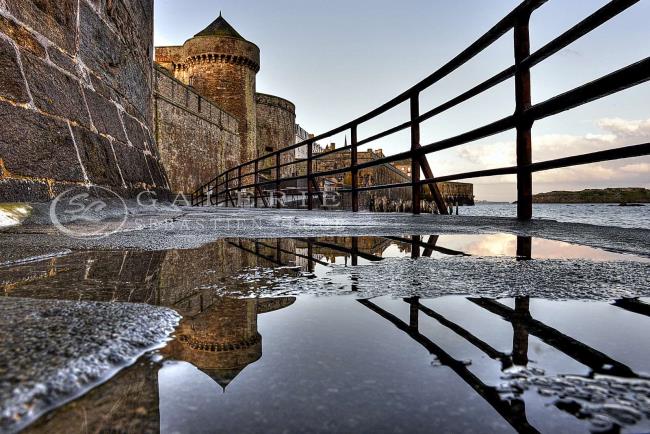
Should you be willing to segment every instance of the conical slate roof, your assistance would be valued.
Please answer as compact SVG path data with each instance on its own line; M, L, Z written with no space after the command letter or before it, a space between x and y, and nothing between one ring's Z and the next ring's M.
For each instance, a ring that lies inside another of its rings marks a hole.
M209 36L226 37L230 37L245 40L222 16L220 12L219 17L203 30L194 36Z
M213 380L219 384L224 392L227 387L239 374L243 370L243 368L222 369L206 369L202 371L213 379Z

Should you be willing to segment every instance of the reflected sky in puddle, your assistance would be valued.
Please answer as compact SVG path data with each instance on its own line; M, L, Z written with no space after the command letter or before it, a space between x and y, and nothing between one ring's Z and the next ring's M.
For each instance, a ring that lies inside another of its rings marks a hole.
M257 280L241 281L241 271L270 268L298 280L326 273L332 265L364 265L390 258L474 256L544 259L580 259L647 263L648 259L554 241L496 234L479 236L461 235L263 240L225 240L194 250L157 252L77 252L67 256L0 270L0 284L6 296L148 303L172 307L184 316L172 342L76 401L37 421L30 429L34 432L102 431L221 432L432 432L527 432L650 431L650 346L647 337L650 324L650 299L641 297L610 302L563 301L524 297L494 299L480 296L417 297L417 286L407 298L385 296L362 300L356 295L241 298L227 297L261 285Z
M587 398L594 387L574 388L575 399L571 401L571 390L561 390L566 402L590 402L595 420L603 426L614 421L647 417L648 382L637 378L648 367L649 347L624 348L604 345L598 335L589 335L596 348L564 335L562 328L572 331L595 312L593 303L579 303L566 310L559 303L540 300L483 300L489 304L517 304L516 313L534 312L542 317L552 316L554 320L528 327L528 319L503 319L467 298L449 297L433 300L396 300L387 297L361 302L351 297L314 298L305 296L286 308L257 317L256 323L263 340L263 356L225 384L221 376L200 363L167 362L158 374L161 428L165 433L218 426L225 432L382 431L427 432L432 425L441 432L534 432L581 432L591 427L569 409L554 405L559 396L533 385L523 388L520 381L511 387L510 379L546 378L556 382L568 375L588 381L594 378L620 379L637 387L629 392L636 405L620 406L624 400L597 396L591 402ZM595 309L615 318L611 325L624 326L626 341L643 342L649 322L612 306L598 303ZM213 355L213 365L229 358ZM648 429L647 420L634 427L638 430ZM608 338L615 336L620 341L624 334L610 332ZM607 349L617 360L594 348Z

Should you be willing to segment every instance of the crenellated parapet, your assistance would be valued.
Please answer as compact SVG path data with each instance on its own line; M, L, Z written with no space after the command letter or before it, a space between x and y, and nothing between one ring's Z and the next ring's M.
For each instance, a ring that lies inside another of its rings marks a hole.
M256 155L256 105L255 101L256 75L260 68L260 48L244 38L220 15L213 23L178 47L159 47L156 51L156 62L169 71L184 84L190 86L199 94L218 105L237 119L241 143L239 156L232 166L253 159Z
M197 65L213 63L223 63L246 66L255 72L259 71L260 67L255 61L243 56L218 53L205 53L203 54L195 55L187 58L182 66L186 68Z
M296 110L295 104L288 100L283 98L272 95L260 93L256 93L255 99L257 105L264 105L284 110L295 116ZM295 124L292 128L295 130Z

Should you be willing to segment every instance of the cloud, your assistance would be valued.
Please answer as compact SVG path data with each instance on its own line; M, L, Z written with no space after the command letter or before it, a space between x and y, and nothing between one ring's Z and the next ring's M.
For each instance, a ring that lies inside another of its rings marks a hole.
M620 139L637 140L645 142L650 141L650 119L644 120L626 120L619 118L606 118L598 121L597 125L601 128L609 132L613 135Z
M650 176L650 163L639 163L637 164L629 164L622 167L621 166L621 171L628 173L641 174L645 174L646 176Z
M533 136L533 161L542 161L630 145L650 142L650 120L627 120L619 118L607 118L598 120L595 125L602 131L582 135L558 134ZM621 160L535 173L535 181L547 184L558 184L569 188L573 185L582 185L586 183L605 182L609 181L617 184L646 185L650 184L650 156L634 160ZM473 145L456 150L456 157L463 161L468 170L476 170L512 166L516 165L515 141L501 141L501 142ZM476 183L492 183L496 182L513 183L517 181L514 176L497 177L475 180Z

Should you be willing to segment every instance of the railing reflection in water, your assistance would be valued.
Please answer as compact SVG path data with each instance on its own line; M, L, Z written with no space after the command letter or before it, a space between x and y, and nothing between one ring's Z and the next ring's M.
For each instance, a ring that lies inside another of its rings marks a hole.
M538 432L527 418L524 396L505 396L498 387L481 379L465 361L456 359L429 335L423 318L434 321L499 365L500 371L529 366L529 343L531 335L589 369L588 377L602 375L628 379L643 378L634 369L599 350L532 317L529 297L516 297L512 308L493 298L465 297L469 303L492 315L494 321L507 321L512 327L511 351L501 351L415 294L402 300L408 305L409 316L406 322L371 299L359 299L358 303L385 320L425 349L464 382L518 432ZM254 363L262 357L262 337L257 330L258 315L288 307L296 301L293 297L240 299L214 294L202 287L219 279L202 282L187 282L188 288L173 296L167 293L169 285L186 284L181 282L162 282L172 276L164 269L166 263L158 251L146 262L139 256L138 263L144 263L142 276L130 273L127 280L133 284L131 294L137 294L141 285L147 287L145 302L172 306L182 312L185 319L174 340L163 352L167 357L192 363L225 389L249 363ZM223 240L223 255L232 258L237 250L256 260L239 260L241 266L294 267L300 263L304 270L313 272L316 266L329 267L336 259L344 258L346 265L357 266L363 261L374 262L383 261L387 247L398 245L403 256L409 256L415 260L433 255L468 256L467 252L439 245L445 237L416 235L401 237L349 237L303 238L288 240ZM105 386L121 393L139 384L157 394L157 380L151 369L138 365ZM108 401L97 391L82 399L90 403L84 410L91 426L93 414L102 423ZM650 306L639 299L621 299L612 304L616 307L633 315L650 316ZM110 416L131 428L139 416L133 414L132 402L121 397L119 409ZM45 284L37 287L69 287L71 282L62 278L67 270L42 274ZM533 241L528 237L517 237L516 260L531 260ZM199 248L199 252L175 252L174 264L187 264L189 260L211 257ZM85 279L101 278L105 281L108 274L86 269L79 274L73 274L78 289ZM22 288L18 285L6 295L27 296L31 282L26 282ZM123 268L126 257L111 258L116 268ZM61 297L75 300L82 297L71 292L59 292ZM58 419L51 419L43 425L50 433ZM147 424L157 424L158 414L146 416ZM359 278L352 273L351 289L355 290ZM155 402L158 398L147 396L141 402ZM102 256L93 257L94 266L100 262ZM90 290L96 290L93 281L88 283Z

